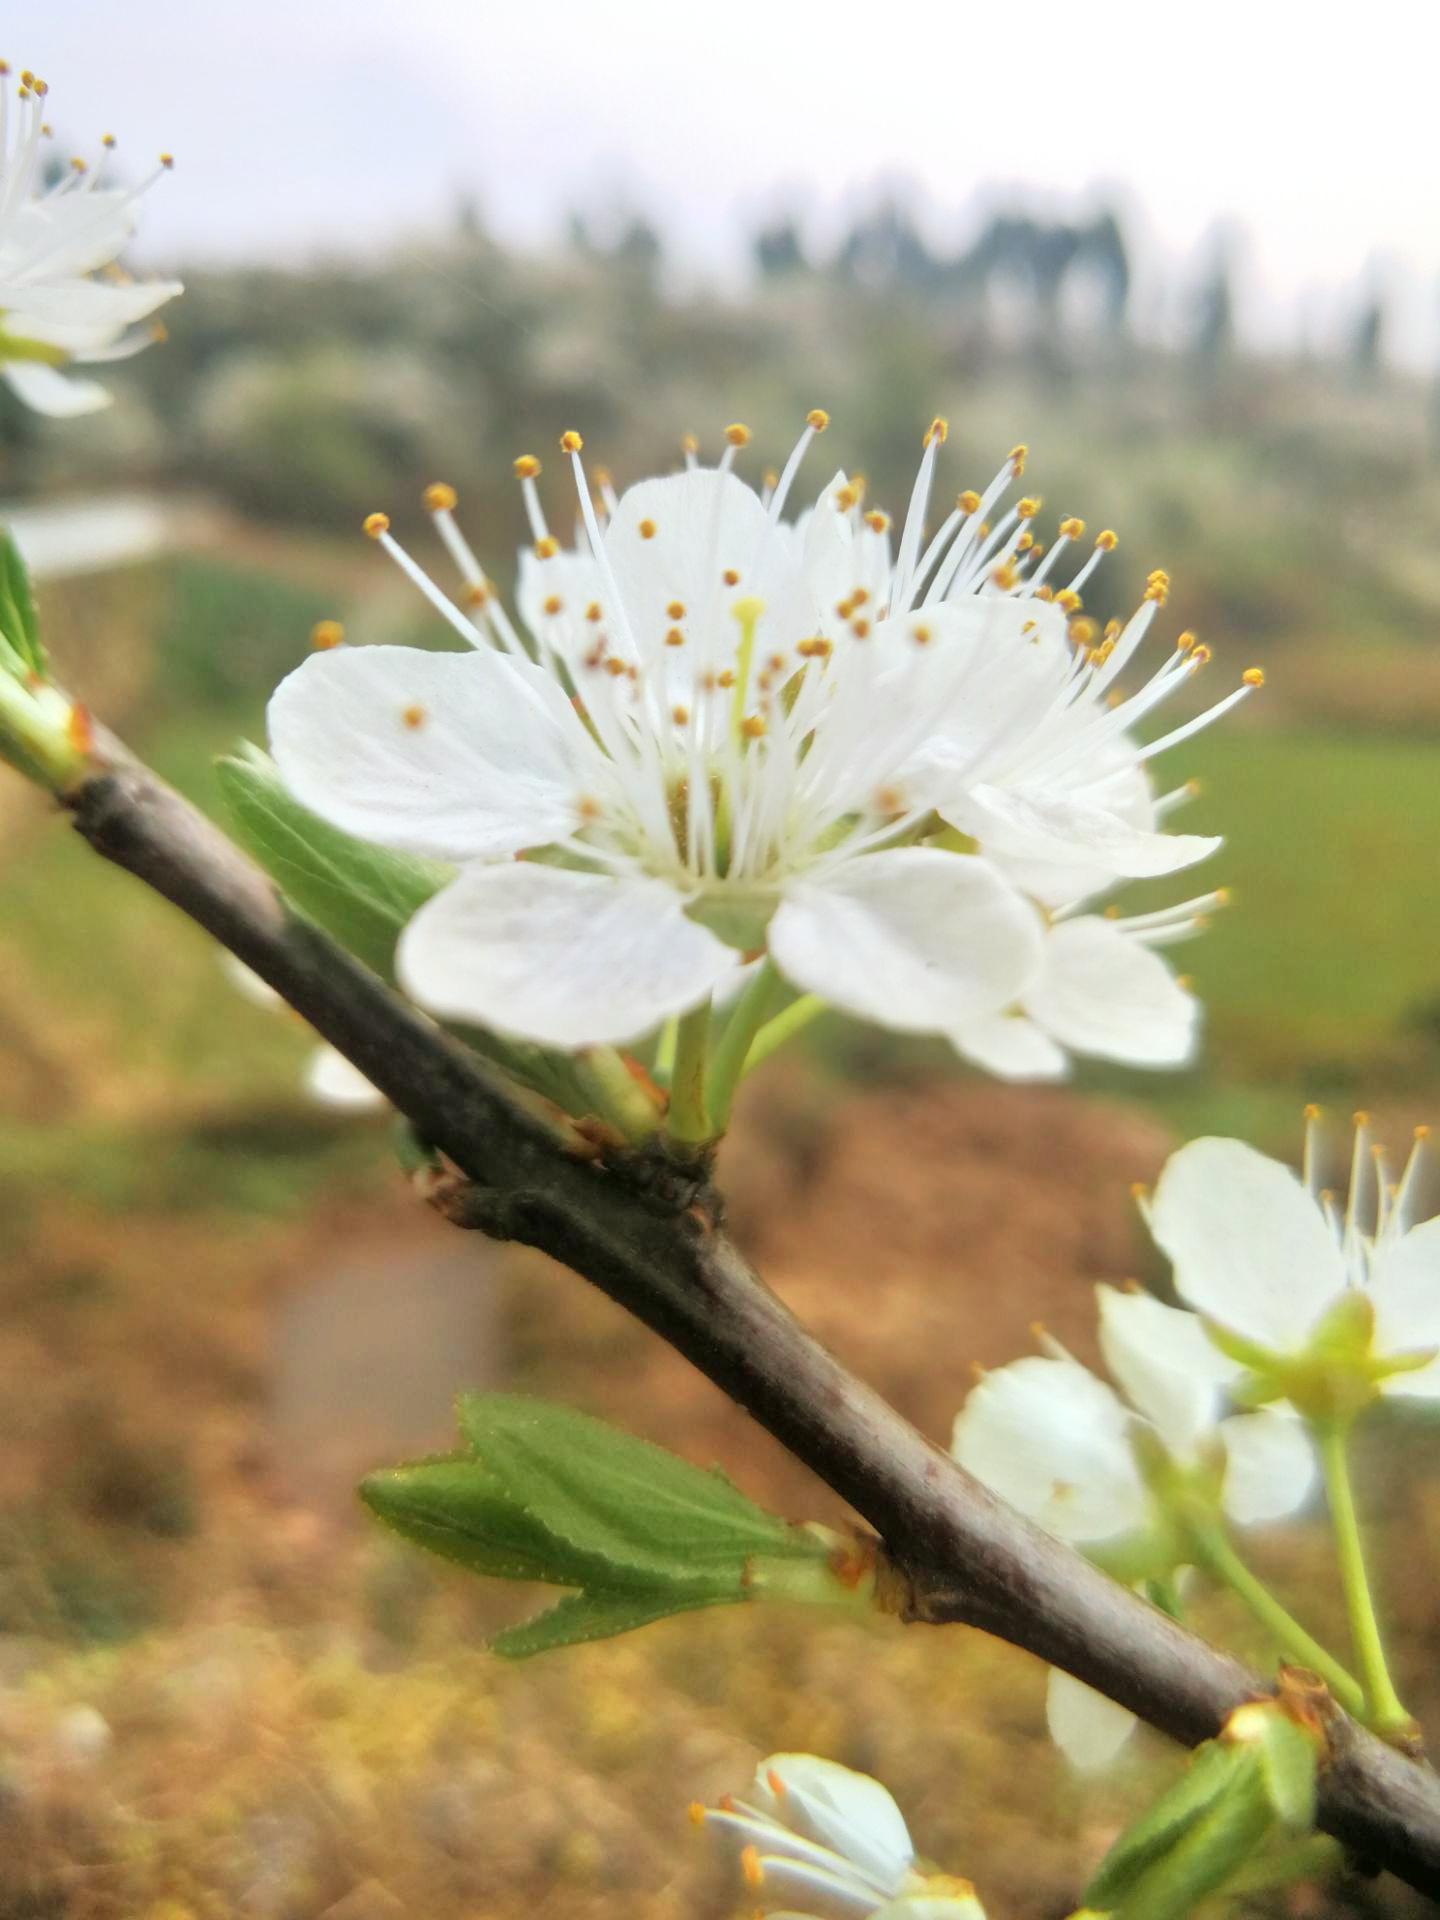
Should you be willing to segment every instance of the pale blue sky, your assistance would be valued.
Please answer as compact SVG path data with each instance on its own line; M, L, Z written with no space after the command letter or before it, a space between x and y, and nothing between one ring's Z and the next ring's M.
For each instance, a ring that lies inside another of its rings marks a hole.
M792 200L824 231L881 174L915 181L941 234L961 231L964 204L986 182L1052 190L1074 200L1097 183L1119 187L1157 261L1187 261L1219 216L1238 218L1250 233L1257 324L1289 330L1301 309L1333 317L1335 295L1377 259L1406 301L1410 351L1428 351L1440 311L1440 199L1432 129L1440 21L1431 9L1375 0L1367 8L1211 0L1201 8L1132 4L976 9L972 0L708 0L545 0L538 6L477 0L209 0L11 0L0 50L51 79L55 123L68 139L112 128L136 157L170 146L180 162L146 210L148 255L293 255L317 244L366 245L438 219L461 187L473 189L503 236L538 241L556 232L565 207L626 197L655 212L692 265L733 265L744 220Z

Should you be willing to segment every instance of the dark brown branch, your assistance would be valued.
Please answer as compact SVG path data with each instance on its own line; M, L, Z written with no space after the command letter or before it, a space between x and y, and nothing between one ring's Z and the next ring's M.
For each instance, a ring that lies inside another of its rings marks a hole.
M701 1210L676 1211L606 1168L572 1155L542 1120L517 1108L473 1055L442 1034L318 931L286 912L267 879L204 818L109 739L99 742L104 765L68 797L77 828L100 854L138 876L231 949L358 1067L476 1186L477 1216L489 1232L537 1246L591 1281L674 1346L853 1506L877 1530L907 1592L909 1618L979 1626L1070 1672L1186 1745L1214 1736L1231 1709L1264 1689L1259 1680L1008 1508L846 1370L799 1324ZM1324 1827L1360 1854L1432 1895L1440 1895L1440 1781L1337 1713L1320 1799Z

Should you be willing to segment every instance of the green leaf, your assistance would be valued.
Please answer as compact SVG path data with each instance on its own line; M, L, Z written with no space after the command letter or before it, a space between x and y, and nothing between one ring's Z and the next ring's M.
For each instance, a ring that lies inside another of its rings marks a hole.
M28 571L9 529L0 529L0 634L26 670L44 678L47 668L47 658L39 635L38 618Z
M539 1521L507 1497L504 1487L475 1460L459 1455L382 1470L368 1475L359 1488L361 1499L382 1522L417 1544L475 1572L500 1578L582 1586L593 1577L604 1578L608 1567L602 1558L577 1552L558 1542Z
M1307 1831L1314 1826L1318 1751L1314 1740L1279 1708L1266 1714L1263 1733L1257 1744L1261 1779L1274 1814L1282 1824L1293 1832Z
M1188 1920L1208 1897L1220 1891L1230 1879L1265 1843L1273 1830L1273 1816L1251 1756L1243 1756L1247 1764L1236 1764L1225 1787L1174 1843L1148 1868L1117 1908L1117 1920Z
M543 1515L549 1529L578 1548L604 1555L616 1566L663 1569L674 1575L721 1567L739 1568L750 1556L825 1558L825 1544L754 1505L718 1471L694 1467L663 1449L575 1411L530 1397L498 1394L464 1394L457 1403L461 1429L475 1456L506 1484L512 1495Z
M563 1598L555 1607L492 1638L489 1644L496 1655L518 1660L563 1647L615 1636L638 1629L675 1614L725 1603L730 1596L710 1594L699 1588L690 1596L671 1588L627 1592L584 1592Z
M1084 1906L1103 1909L1117 1908L1143 1875L1177 1843L1229 1787L1235 1771L1236 1752L1216 1740L1197 1748L1181 1778L1117 1839L1101 1862L1083 1896Z
M217 764L217 775L238 838L273 878L292 904L382 977L393 981L394 955L400 933L413 915L452 877L452 870L442 863L373 846L340 831L305 808L288 793L268 757L248 746L243 757L226 757Z

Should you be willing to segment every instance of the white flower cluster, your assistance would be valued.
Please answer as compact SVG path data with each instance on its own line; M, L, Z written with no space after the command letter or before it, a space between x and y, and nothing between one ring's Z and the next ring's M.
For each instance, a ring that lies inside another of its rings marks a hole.
M533 457L516 462L534 537L520 569L521 630L506 612L455 521L452 489L432 487L426 501L464 581L468 612L447 598L374 515L366 526L470 646L461 654L380 645L318 652L281 685L270 704L270 743L283 778L300 802L361 839L457 862L459 876L420 911L402 939L398 968L410 993L433 1011L556 1048L633 1041L730 987L745 960L765 952L791 987L888 1028L947 1036L961 1052L1008 1077L1058 1076L1070 1050L1151 1066L1181 1065L1193 1052L1198 1009L1155 950L1194 931L1219 894L1125 920L1086 905L1127 878L1167 874L1207 856L1219 842L1161 830L1180 793L1155 797L1148 762L1246 696L1258 670L1210 709L1143 745L1134 730L1209 658L1187 635L1127 697L1118 693L1169 587L1157 573L1133 618L1102 633L1081 612L1081 589L1115 538L1106 532L1061 586L1085 529L1070 518L1044 553L1033 536L1036 500L1005 501L1025 463L1017 448L984 492L964 492L927 539L925 521L946 424L932 424L900 537L842 472L794 523L784 512L802 456L828 420L815 411L777 482L758 494L731 469L748 431L732 427L721 463L592 495L575 433L563 436L580 503L577 548L563 551L544 520Z
M48 414L70 417L107 405L110 397L103 385L62 371L73 363L96 363L126 358L145 347L154 335L139 325L182 290L176 281L129 282L113 264L133 233L137 201L171 164L167 154L148 178L128 190L109 185L105 174L114 139L105 136L97 162L73 158L47 183L48 126L45 120L48 85L27 69L13 88L10 65L0 60L0 373L25 404Z

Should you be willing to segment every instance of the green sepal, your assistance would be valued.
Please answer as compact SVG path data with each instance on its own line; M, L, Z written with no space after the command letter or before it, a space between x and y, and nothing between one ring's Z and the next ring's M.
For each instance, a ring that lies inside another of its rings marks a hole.
M47 671L47 657L39 634L38 617L28 570L10 531L0 528L0 633L7 654L13 654L20 670L43 678ZM8 659L1 664L11 667Z
M369 845L328 824L295 800L285 788L272 761L257 749L246 745L240 755L220 759L216 773L238 839L270 875L293 905L384 979L393 981L395 952L399 937L409 920L454 874L444 863Z
M1224 1794L1233 1775L1234 1755L1216 1740L1198 1747L1182 1777L1117 1839L1101 1862L1082 1896L1084 1906L1105 1909L1118 1907L1144 1876Z

